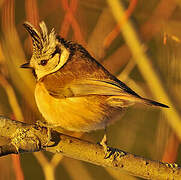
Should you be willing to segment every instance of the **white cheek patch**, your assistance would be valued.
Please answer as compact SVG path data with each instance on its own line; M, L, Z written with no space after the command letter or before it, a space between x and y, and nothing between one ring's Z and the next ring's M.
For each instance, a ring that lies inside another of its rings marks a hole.
M40 69L38 70L37 68L37 71L35 67L35 69L37 76L37 78L38 80L46 75L50 74L51 73L55 72L61 68L67 61L69 57L70 52L64 47L62 45L61 50L61 54L57 56L61 56L56 58L60 58L58 63L58 61L57 60L58 65L53 68L52 70L44 69L46 70ZM52 66L54 66L53 63Z

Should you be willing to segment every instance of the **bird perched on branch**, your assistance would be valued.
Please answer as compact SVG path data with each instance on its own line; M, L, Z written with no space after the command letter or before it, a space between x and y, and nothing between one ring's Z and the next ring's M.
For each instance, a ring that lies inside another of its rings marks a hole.
M71 41L67 41L61 37L55 34L54 29L48 34L47 28L44 22L40 22L40 31L36 30L29 22L25 22L24 26L31 36L33 43L33 54L29 63L21 65L22 68L29 68L33 69L37 81L35 91L35 97L38 108L47 123L53 126L59 126L65 130L81 132L88 132L94 130L106 128L112 121L110 117L117 111L135 104L136 103L141 103L153 106L168 107L167 105L141 97L130 88L110 73L100 64L80 45Z

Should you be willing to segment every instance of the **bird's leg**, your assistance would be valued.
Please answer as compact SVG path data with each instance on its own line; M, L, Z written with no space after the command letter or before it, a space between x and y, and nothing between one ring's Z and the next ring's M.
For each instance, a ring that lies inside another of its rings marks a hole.
M106 133L105 133L100 143L103 147L105 149L107 149L107 137Z
M105 128L104 132L105 130L104 135L100 143L100 146L101 144L103 148L105 153L105 157L106 157L108 152L107 139L107 129L105 126Z

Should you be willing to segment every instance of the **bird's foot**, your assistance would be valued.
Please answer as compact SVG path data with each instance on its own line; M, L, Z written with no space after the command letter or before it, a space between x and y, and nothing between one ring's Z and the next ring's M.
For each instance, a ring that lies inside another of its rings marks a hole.
M51 126L50 126L45 122L38 120L38 122L37 120L35 124L36 126L45 127L47 130L47 138L46 143L42 146L46 148L47 147L52 145L53 144L49 142L51 142L51 137L52 139L51 134L51 130L52 130Z
M36 126L47 127L48 127L48 124L46 122L39 120L38 119L35 123Z

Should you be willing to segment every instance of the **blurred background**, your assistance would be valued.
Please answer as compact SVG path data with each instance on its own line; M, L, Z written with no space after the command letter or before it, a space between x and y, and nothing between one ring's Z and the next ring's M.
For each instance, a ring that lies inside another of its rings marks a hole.
M33 123L37 120L42 118L37 109L34 98L34 94L35 80L31 72L18 67L29 60L32 52L31 41L27 33L21 24L25 21L30 21L36 28L42 19L47 25L50 31L53 27L56 32L66 39L75 41L81 44L100 62L112 73L142 96L162 102L170 106L169 110L144 106L134 106L125 111L119 120L108 128L108 144L114 147L154 160L158 160L171 163L175 162L181 165L181 159L179 141L181 138L181 124L179 117L181 110L181 95L180 91L181 71L181 0L154 0L150 1L140 0L119 0L120 7L124 9L124 15L120 21L114 5L111 6L111 1L99 0L20 0L0 0L0 114L10 118L29 123ZM19 155L9 155L0 159L0 180L47 179L52 180L57 179L76 180L80 179L95 180L104 178L104 180L139 179L115 170L101 167L50 153L39 152ZM102 137L104 132L100 130L88 134L84 134L81 138L87 139L93 142L98 142ZM7 142L0 139L0 145ZM129 22L129 26L125 25Z

